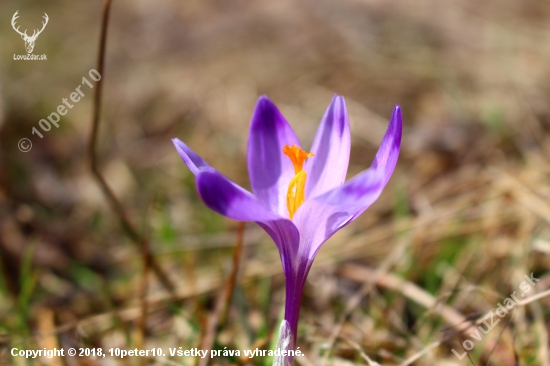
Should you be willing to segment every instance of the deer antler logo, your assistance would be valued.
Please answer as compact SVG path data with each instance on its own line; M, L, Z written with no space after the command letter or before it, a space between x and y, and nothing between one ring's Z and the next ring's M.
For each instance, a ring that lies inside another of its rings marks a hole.
M19 31L19 26L16 27L16 20L19 16L17 10L16 13L13 15L11 23L13 28L17 33L21 35L25 43L25 47L28 54L32 53L35 45L35 42L39 34L43 31L47 24L49 19L46 12L44 16L45 21L42 24L42 29L38 30L34 30L33 34L30 36L27 35L26 30L23 32Z

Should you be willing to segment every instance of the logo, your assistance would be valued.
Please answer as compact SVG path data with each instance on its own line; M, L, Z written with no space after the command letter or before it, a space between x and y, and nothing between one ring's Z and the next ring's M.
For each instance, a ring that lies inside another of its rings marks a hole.
M12 18L11 23L12 27L21 36L24 41L27 55L14 55L14 60L20 59L27 60L45 60L47 55L36 55L32 54L33 50L35 46L35 42L37 38L42 32L48 23L49 19L47 14L45 12L43 17L45 21L42 24L42 28L39 30L35 29L30 37L27 33L27 29L23 32L19 31L19 26L16 25L16 20L19 18L18 11L16 11Z

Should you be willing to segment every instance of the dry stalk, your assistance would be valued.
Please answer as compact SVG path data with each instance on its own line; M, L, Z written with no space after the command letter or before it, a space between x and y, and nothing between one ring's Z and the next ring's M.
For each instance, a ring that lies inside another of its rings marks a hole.
M145 247L144 243L147 239L142 236L130 221L122 205L110 187L100 171L97 158L97 146L102 100L102 89L105 76L104 69L105 59L106 43L109 17L111 5L111 0L105 0L103 10L97 63L96 70L100 73L101 77L97 84L94 95L92 125L89 143L89 154L90 169L100 188L120 222L126 234L134 243L139 250ZM160 266L148 250L145 254L147 257L152 269L162 284L170 293L174 293L175 287L169 277L165 274Z
M232 267L230 275L224 287L220 293L217 299L214 310L208 320L208 321L201 344L201 350L205 350L210 351L214 343L219 324L223 322L226 316L226 314L235 285L240 265L242 249L244 229L244 222L240 222L237 231L236 245L234 250ZM210 358L206 357L200 359L198 366L207 366Z

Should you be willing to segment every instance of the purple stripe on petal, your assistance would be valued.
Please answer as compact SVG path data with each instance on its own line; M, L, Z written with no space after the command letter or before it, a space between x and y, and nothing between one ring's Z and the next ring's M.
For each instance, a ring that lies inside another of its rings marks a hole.
M284 267L293 267L296 260L296 256L298 252L299 234L297 228L290 220L270 211L249 192L228 179L214 169L210 168L202 171L197 176L197 188L202 199L209 208L227 217L240 221L250 221L258 223L272 238L275 242L279 249Z
M172 141L178 152L180 156L191 171L195 176L201 171L207 168L210 168L210 165L207 163L197 154L191 149L183 142L177 138L173 138Z
M306 199L314 197L319 195L341 185L345 180L349 162L350 146L350 130L348 117L344 99L342 96L335 95L325 113L317 132L312 146L311 151L315 156L306 160L304 168L308 175L306 186Z
M288 217L288 211L286 205L286 195L289 183L295 174L293 166L289 158L282 153L284 145L299 145L299 140L290 126L274 104L267 97L261 96L258 101L252 119L248 144L248 167L252 190L257 198L270 210L278 213L282 216Z
M385 179L385 185L390 178L396 165L400 149L402 133L402 115L400 105L395 105L388 128L371 167L375 169L381 169L384 171Z

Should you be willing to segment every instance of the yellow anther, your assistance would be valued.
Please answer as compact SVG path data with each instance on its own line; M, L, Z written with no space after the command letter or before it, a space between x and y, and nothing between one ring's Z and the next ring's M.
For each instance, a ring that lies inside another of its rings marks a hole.
M283 153L289 157L293 164L295 170L295 174L298 174L298 172L302 171L304 160L305 162L306 158L314 156L313 152L308 154L299 147L295 145L290 146L286 144L283 148Z
M305 186L307 174L303 169L304 160L315 155L312 153L307 153L299 147L295 145L290 146L286 144L283 148L283 153L289 157L293 164L295 172L295 175L288 186L287 197L287 207L290 219L292 219L296 211L305 200Z

